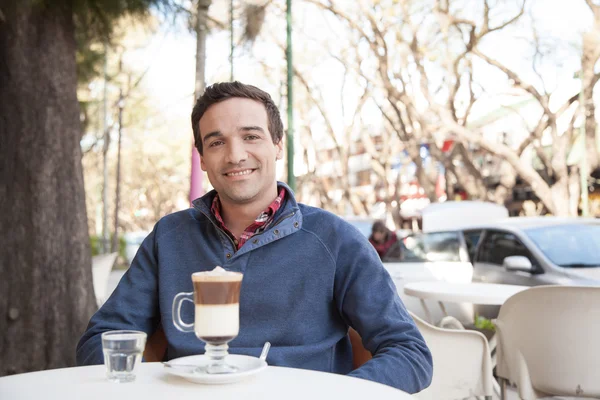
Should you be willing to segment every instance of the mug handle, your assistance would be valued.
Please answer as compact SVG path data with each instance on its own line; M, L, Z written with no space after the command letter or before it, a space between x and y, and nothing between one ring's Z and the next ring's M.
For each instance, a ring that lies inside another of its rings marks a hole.
M172 311L172 315L173 323L178 330L184 332L192 332L194 329L194 323L189 324L182 321L180 311L181 313L181 307L184 301L189 301L194 303L193 296L193 291L188 293L178 293L175 297L173 301Z

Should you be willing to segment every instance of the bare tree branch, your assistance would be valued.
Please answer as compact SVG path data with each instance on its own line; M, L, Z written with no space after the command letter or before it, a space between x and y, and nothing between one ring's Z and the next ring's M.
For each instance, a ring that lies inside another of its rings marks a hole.
M323 107L324 102L318 90L310 87L310 86L302 73L294 66L293 71L294 71L294 75L298 80L305 88L306 92L314 105L322 116L326 126L328 132L331 138L334 142L337 149L343 152L343 147L338 140L336 136L335 131L331 123L331 121L326 110Z
M397 120L400 124L400 129L382 106L376 100L375 102L384 117L404 145L406 150L408 153L410 158L416 167L416 175L420 184L423 188L432 202L438 201L435 195L435 181L425 171L420 154L420 143L416 141L414 135L409 135L403 120L401 111L393 101L394 100L388 98L388 101L394 110L398 117Z
M484 0L484 6L483 25L483 31L487 31L486 32L491 28L489 28L490 20L489 15L490 11L489 0Z
M548 185L534 169L531 165L521 162L519 157L514 151L504 144L487 142L481 135L477 134L455 122L446 110L440 108L436 109L442 118L449 132L453 132L463 139L479 146L490 153L498 155L509 163L522 178L532 186L533 190L539 193L541 199L549 210L554 214L556 210L550 187Z
M469 103L466 108L463 115L461 124L464 126L466 125L467 121L473 106L474 105L476 100L475 97L473 89L473 76L472 65L469 61L470 68L468 73L469 79Z
M570 108L573 103L579 99L579 93L577 93L569 98L556 112L555 114L557 118L561 116L568 108Z
M521 156L524 150L537 139L541 138L542 133L548 126L548 120L543 115L538 122L537 126L529 136L521 143L516 151L517 155Z
M306 0L306 2L313 4L322 9L330 12L334 15L342 19L348 23L350 27L359 32L361 36L371 44L374 42L370 37L359 25L354 22L355 21L342 11L337 9L334 5L332 0L329 5L324 4L317 0Z
M534 87L532 85L525 82L518 76L518 74L508 68L498 61L484 54L476 48L474 48L472 53L481 58L489 64L499 69L503 72L513 81L515 86L517 86L521 88L535 97L543 108L546 113L550 115L553 113L549 110L547 98L543 95Z
M482 32L482 35L485 34L502 29L518 20L524 13L525 8L526 0L523 0L523 2L520 11L513 17L501 24L495 27L491 28L489 26L489 16L487 22L484 26L484 32ZM489 14L489 11L488 0L485 1L487 10L487 14Z
M545 94L549 93L546 87L545 82L542 76L537 67L537 62L538 58L540 58L542 54L540 50L540 42L539 37L537 31L534 26L532 27L533 33L534 45L535 53L532 60L532 68L534 72L539 79Z
M596 13L599 9L600 7L597 5L591 0L585 0L586 2L586 3L592 12Z

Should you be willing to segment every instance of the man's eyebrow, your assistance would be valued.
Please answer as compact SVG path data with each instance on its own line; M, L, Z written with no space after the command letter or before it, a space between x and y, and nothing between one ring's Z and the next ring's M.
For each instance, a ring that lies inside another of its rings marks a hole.
M265 133L264 129L262 127L258 126L243 126L238 129L241 131L260 131L261 133Z
M212 138L213 137L219 137L223 136L221 132L217 130L207 134L208 135L205 135L202 141L204 142L202 143L206 143L208 139Z

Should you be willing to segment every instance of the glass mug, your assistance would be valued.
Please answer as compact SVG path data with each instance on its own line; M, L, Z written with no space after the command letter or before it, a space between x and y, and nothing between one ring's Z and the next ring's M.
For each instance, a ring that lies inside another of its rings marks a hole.
M175 327L182 332L194 332L198 338L206 343L205 354L209 360L208 365L196 371L211 374L223 374L237 372L237 367L226 363L225 358L228 354L228 343L239 334L239 300L243 273L227 271L218 266L213 271L197 272L191 276L195 292L185 293L179 293L174 297L172 314ZM194 302L195 308L195 316L194 323L185 323L181 318L181 307L184 301Z

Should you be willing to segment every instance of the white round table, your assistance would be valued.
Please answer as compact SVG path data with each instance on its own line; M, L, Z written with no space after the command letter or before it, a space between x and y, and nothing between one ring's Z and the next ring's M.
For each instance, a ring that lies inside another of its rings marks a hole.
M136 368L137 376L135 382L118 384L105 380L105 366L75 367L14 375L0 378L0 399L46 399L50 400L87 399L115 400L122 399L165 400L175 398L180 400L191 399L197 400L256 399L267 400L296 399L300 400L317 399L384 399L405 400L414 399L411 395L388 386L366 380L328 373L297 369L270 366L258 375L237 383L221 385L207 385L192 383L181 378L167 373L161 363L143 363Z
M429 281L427 282L421 282L407 283L404 287L405 294L419 298L424 300L428 299L443 302L456 302L460 303L465 302L482 305L502 305L510 297L515 294L528 288L527 286L523 286L475 282L467 283L454 283L439 281Z

